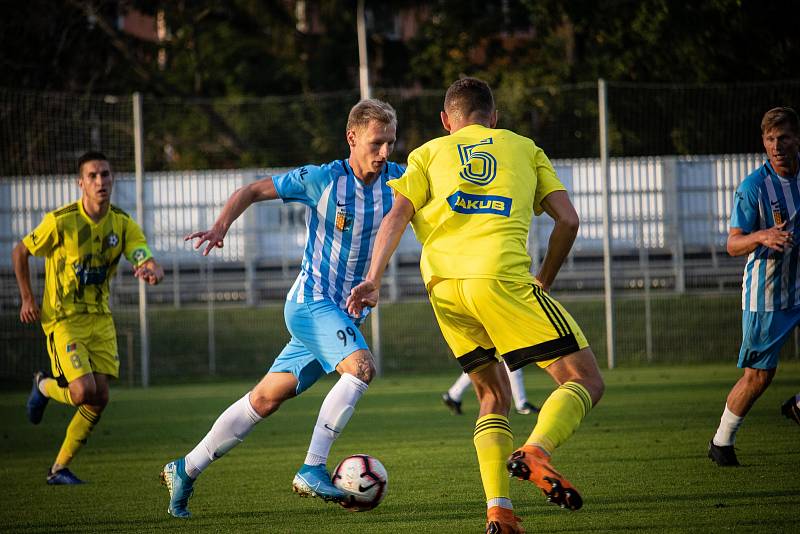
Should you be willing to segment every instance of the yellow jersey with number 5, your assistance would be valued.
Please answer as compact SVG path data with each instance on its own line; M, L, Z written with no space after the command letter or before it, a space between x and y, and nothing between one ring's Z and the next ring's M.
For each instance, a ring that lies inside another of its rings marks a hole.
M505 129L493 129L478 125L469 125L452 134L431 140L409 154L407 169L403 176L387 183L396 191L409 199L416 211L411 223L416 236L423 246L420 266L426 286L435 278L484 278L533 283L534 278L530 271L531 259L527 251L528 233L533 215L542 213L541 201L550 193L564 189L545 153L530 139Z
M32 255L45 257L45 287L42 304L41 323L46 333L50 332L56 322L73 315L90 313L111 314L108 302L110 279L114 276L122 254L135 266L151 258L152 254L141 229L127 213L112 204L103 219L95 223L85 212L79 200L46 214L39 226L24 238L23 242Z

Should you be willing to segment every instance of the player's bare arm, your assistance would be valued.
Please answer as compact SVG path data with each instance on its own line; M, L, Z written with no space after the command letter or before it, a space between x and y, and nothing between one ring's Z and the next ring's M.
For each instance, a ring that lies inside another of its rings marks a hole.
M134 269L134 276L143 280L150 285L157 285L164 277L164 272L162 267L152 258L149 258Z
M359 315L366 306L373 307L378 304L381 280L389 260L399 243L405 229L413 217L415 210L412 202L402 194L396 193L393 207L382 221L375 240L370 267L365 280L351 290L351 293L346 302L348 310L354 317Z
M31 256L30 252L23 242L20 241L15 247L12 252L12 262L21 297L20 318L21 322L26 323L32 323L40 320L40 310L33 293L30 279L29 258Z
M549 290L560 268L570 251L578 232L579 224L579 218L575 209L570 200L567 191L553 191L543 199L542 206L547 214L554 220L555 224L548 243L548 248L540 269L536 276L545 291Z
M233 222L253 203L268 200L278 199L278 195L272 177L267 177L237 189L229 198L211 229L191 233L185 237L185 241L200 239L194 245L194 249L199 249L204 243L208 243L202 254L206 257L213 248L222 248L224 244L224 238Z
M762 245L778 252L783 252L785 248L793 244L792 233L784 230L787 221L769 228L745 234L741 228L730 228L727 243L727 252L732 256L739 256L748 254L754 250L760 245Z

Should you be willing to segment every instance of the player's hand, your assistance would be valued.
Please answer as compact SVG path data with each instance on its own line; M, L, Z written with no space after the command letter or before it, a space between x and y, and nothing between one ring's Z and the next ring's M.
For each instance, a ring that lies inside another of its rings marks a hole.
M365 307L373 307L377 305L379 298L379 288L377 284L370 280L365 280L351 289L351 292L347 299L346 304L348 311L352 316L356 317L360 316Z
M791 232L783 230L786 224L786 220L782 223L761 231L760 241L762 245L779 252L783 252L785 248L787 248L793 245L793 237Z
M534 276L535 279L538 283L541 288L547 293L549 293L549 291L550 287L545 285L537 276Z
M145 262L134 269L134 276L142 280L151 285L156 285L163 279L164 275L163 268L154 261L150 260L150 261Z
M202 253L206 257L213 248L223 248L224 242L225 232L222 232L212 227L211 229L192 233L185 236L185 241L190 241L196 239L200 239L194 245L194 249L199 249L204 243L208 242L208 244Z
M21 322L26 324L35 322L40 319L40 309L35 299L32 298L28 299L23 299L20 311L20 318Z

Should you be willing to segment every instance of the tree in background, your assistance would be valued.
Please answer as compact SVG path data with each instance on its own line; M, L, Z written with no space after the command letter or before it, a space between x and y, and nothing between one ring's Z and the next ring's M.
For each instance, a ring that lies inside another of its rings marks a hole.
M358 97L358 59L354 0L234 0L216 3L155 0L68 0L64 2L31 1L4 8L0 21L0 65L4 88L77 93L127 95L137 90L147 96L147 164L150 169L205 168L251 165L289 165L335 156L340 146L339 110ZM366 0L372 86L404 89L390 96L411 111L401 121L398 157L423 139L443 133L435 124L440 95L419 106L410 101L429 90L435 95L462 74L484 78L495 88L503 124L548 143L552 157L578 157L596 154L596 79L602 77L615 84L652 82L686 84L797 79L796 65L800 64L800 34L794 29L800 17L800 2L629 0L598 2L586 0L506 0L491 2L472 0ZM651 122L661 137L650 138L636 131L642 103L634 98L613 99L612 150L617 154L687 153L710 134L688 115L720 114L718 136L731 128L725 116L736 113L750 122L752 113L709 92L706 103L685 111L685 122L673 125L674 103L668 99L655 105ZM268 96L305 96L304 100L248 100ZM792 94L778 93L774 98L791 100Z

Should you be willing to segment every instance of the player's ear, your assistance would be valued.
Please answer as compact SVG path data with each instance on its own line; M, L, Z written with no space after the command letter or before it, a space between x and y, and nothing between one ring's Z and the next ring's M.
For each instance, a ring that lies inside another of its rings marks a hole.
M355 147L356 143L356 134L355 130L348 130L346 133L346 137L348 144L351 148Z
M450 132L451 130L450 122L449 117L446 111L441 111L440 114L440 118L443 126L446 131Z
M496 108L491 114L490 117L490 128L494 129L496 126L498 119L498 112Z

